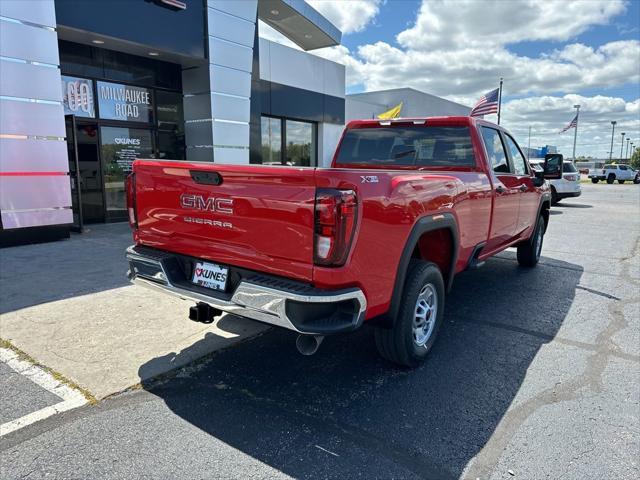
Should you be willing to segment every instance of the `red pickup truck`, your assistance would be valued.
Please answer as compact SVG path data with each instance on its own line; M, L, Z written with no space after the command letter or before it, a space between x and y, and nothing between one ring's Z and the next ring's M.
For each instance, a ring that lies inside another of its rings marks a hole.
M443 318L446 291L451 288L456 273L479 266L486 258L515 245L519 263L528 268L537 265L549 217L550 195L545 179L562 177L562 155L549 155L541 170L534 172L512 136L503 127L470 117L436 117L411 119L351 121L346 127L330 168L301 168L290 166L231 165L161 160L136 160L127 183L128 208L135 244L127 250L130 280L198 302L189 312L190 319L210 323L215 316L227 312L298 332L296 344L301 353L313 354L325 335L351 331L365 323L376 326L375 337L380 354L389 360L405 366L417 366L431 348Z

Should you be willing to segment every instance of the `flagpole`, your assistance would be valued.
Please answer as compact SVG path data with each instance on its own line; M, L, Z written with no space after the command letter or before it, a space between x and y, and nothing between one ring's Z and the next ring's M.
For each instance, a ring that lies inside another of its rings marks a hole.
M501 112L501 103L502 93L503 81L503 77L500 77L499 92L499 96L498 113L498 122L497 120L498 125L500 124Z
M573 107L577 109L576 118L576 123L574 131L574 135L573 154L573 160L575 163L576 157L576 147L577 135L578 127L579 115L580 105L573 105L575 106Z

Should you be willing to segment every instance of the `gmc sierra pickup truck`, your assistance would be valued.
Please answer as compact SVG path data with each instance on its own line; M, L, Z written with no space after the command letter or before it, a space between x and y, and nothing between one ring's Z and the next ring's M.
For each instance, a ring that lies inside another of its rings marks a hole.
M443 319L445 296L457 273L480 266L485 259L509 247L517 247L517 261L524 267L536 266L549 219L550 193L544 179L562 178L562 155L549 155L537 173L532 170L516 141L504 128L486 121L467 117L438 117L413 119L352 121L346 126L330 168L301 168L290 166L231 165L161 160L136 160L127 182L128 213L135 243L127 251L131 281L196 301L189 313L191 320L210 322L223 311L297 332L296 344L301 354L313 354L325 335L351 331L365 324L376 326L375 337L380 355L393 362L410 367L418 365L431 349Z

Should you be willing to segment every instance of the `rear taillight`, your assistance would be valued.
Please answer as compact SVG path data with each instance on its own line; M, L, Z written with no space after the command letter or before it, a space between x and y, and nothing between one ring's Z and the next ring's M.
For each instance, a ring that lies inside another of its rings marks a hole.
M316 195L315 212L314 261L316 265L331 266L341 266L346 262L354 236L357 219L357 200L355 192L351 190L318 189Z
M136 188L135 183L135 173L132 173L126 177L125 181L125 185L127 206L127 210L129 219L129 223L132 229L137 229L138 227L137 221L136 204L136 197L135 192Z
M566 175L564 178L568 181L575 181L579 178L575 175Z

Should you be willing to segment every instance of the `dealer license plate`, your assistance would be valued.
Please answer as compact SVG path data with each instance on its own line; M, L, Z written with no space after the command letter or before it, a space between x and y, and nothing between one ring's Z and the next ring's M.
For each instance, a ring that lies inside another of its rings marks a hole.
M215 264L203 262L196 262L192 279L193 283L204 287L216 290L225 291L228 274L228 267L225 267Z

